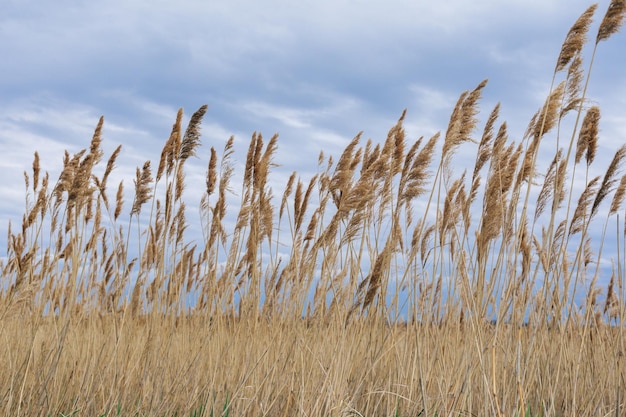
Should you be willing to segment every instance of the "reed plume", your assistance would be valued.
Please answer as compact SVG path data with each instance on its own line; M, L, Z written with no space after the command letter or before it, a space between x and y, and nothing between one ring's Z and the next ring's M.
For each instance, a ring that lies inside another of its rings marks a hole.
M583 46L587 40L586 36L594 14L598 4L593 4L581 15L570 29L562 46L557 62L555 72L562 71L572 59L574 57L582 51Z
M477 156L472 177L472 183L477 178L478 174L482 168L489 160L491 156L491 143L493 139L493 131L494 125L499 115L500 107L500 102L494 108L488 117L478 149Z
M63 163L63 169L60 175L54 190L54 196L57 206L61 204L63 200L63 193L71 190L75 175L79 165L80 159L87 150L82 150L76 154L70 159L69 153L65 151Z
M115 167L116 161L122 149L122 145L118 145L118 146L110 156L101 180L100 180L98 188L107 208L108 208L108 200L106 190L107 183L109 176Z
M215 189L217 182L217 154L215 149L211 146L210 154L210 158L207 170L206 181L206 191L207 195L212 195Z
M302 209L303 203L303 184L299 179L294 196L294 222L295 230L299 230L301 225L301 220L305 217Z
M620 310L619 301L616 289L615 290L616 282L616 278L615 269L613 266L613 270L610 278L609 283L607 290L605 301L602 313L608 316L609 321L613 319L617 320L619 316Z
M407 109L404 109L395 127L389 133L394 139L394 143L393 154L392 158L393 164L392 171L394 175L399 174L402 170L402 163L404 159L405 143L405 132L402 123L403 123L407 113Z
M624 156L626 156L626 144L617 151L608 167L591 209L591 216L593 217L597 211L601 203L608 194L612 191L617 180L615 178L622 164Z
M385 279L391 261L391 257L394 245L394 241L391 236L387 241L384 248L374 261L374 265L369 275L359 284L358 293L362 302L356 304L352 309L360 307L363 312L367 310L373 302Z
M152 181L150 165L150 161L146 161L141 170L137 167L136 172L136 177L134 181L135 187L135 195L130 214L131 216L140 214L141 208L144 204L150 200L152 196L152 191L150 185Z
M33 192L36 192L39 184L40 166L40 160L38 152L35 152L32 166L33 170Z
M434 155L434 149L440 137L440 133L437 133L429 139L429 140L411 162L403 184L401 198L402 201L407 202L414 199L426 191L427 182L431 175L428 169Z
M167 140L162 149L158 167L154 182L159 182L163 174L166 172L170 174L173 169L176 150L176 144L180 136L182 116L183 116L183 110L181 107L178 111L176 120L172 128L170 135Z
M588 182L585 189L580 196L571 221L569 234L571 235L582 231L586 220L586 216L590 213L590 207L594 200L598 190L600 179L599 175Z
M361 134L360 133L352 139L352 140L344 150L338 161L333 177L330 179L329 188L336 206L340 209L342 196L348 192L349 185L354 173L354 166L353 162L356 158L354 152L360 140Z
M181 107L177 113L176 120L173 126L168 140L164 148L161 160L158 167L161 168L161 161L163 162L163 166L167 175L171 175L175 168L176 163L180 156L182 144L182 124L183 110ZM157 176L159 180L164 171L158 170L157 174L162 174Z
M220 169L220 177L218 189L218 199L212 210L213 217L211 224L211 230L209 236L208 247L212 247L218 238L224 246L226 243L226 232L222 223L226 215L227 203L227 198L226 194L229 190L230 182L234 172L234 169L231 162L231 158L233 153L234 137L231 136L224 147Z
M601 41L606 40L611 36L619 31L619 30L624 23L624 18L626 14L626 0L612 0L602 21L599 27L596 39L596 45Z
M283 196L281 200L281 204L279 210L279 219L283 218L284 211L287 206L289 196L293 193L293 185L295 181L297 173L296 171L293 171L288 180L287 184L283 193ZM299 198L295 199L300 201L296 204L294 206L299 206L302 196L302 184L299 180L296 193L297 195L299 190ZM294 214L295 217L295 211Z
M557 176L557 167L562 159L562 149L559 150L552 161L544 178L543 184L538 196L536 205L535 214L535 222L544 210L548 202L553 194L555 181Z
M544 106L537 112L533 118L534 124L529 125L530 131L530 137L537 139L542 137L553 128L558 120L559 110L561 107L564 96L565 88L565 82L561 82L557 86L546 100Z
M179 156L181 161L185 161L191 156L196 156L196 149L200 144L200 126L202 119L206 112L208 107L207 105L202 105L192 116L182 140Z
M254 131L249 145L245 163L243 185L245 191L243 197L244 201L249 201L254 185L255 170L261 157L262 148L264 143L263 142L262 135Z
M452 183L446 194L444 201L444 209L440 221L441 221L439 233L440 245L443 246L447 232L454 227L457 221L463 205L459 204L459 196L464 194L464 190L465 172Z
M123 205L123 181L120 181L117 191L116 196L116 205L114 213L114 219L117 220L117 219L121 213Z
M626 194L626 174L621 176L620 182L616 190L610 207L609 214L614 214L618 212L623 202L624 197Z
M581 53L579 53L574 56L568 69L567 76L566 97L564 101L565 103L561 112L560 117L564 117L569 112L573 110L579 110L584 100L582 93L584 76L584 72L582 66L583 61Z
M464 142L471 141L470 135L477 123L476 115L478 114L477 104L481 96L482 89L486 86L488 80L483 80L475 89L470 92L464 92L459 98L450 118L444 141L442 152L442 160L449 161L455 149Z
M579 134L575 156L575 161L577 164L581 160L583 155L585 155L587 164L589 167L594 159L596 154L598 138L600 115L600 109L596 106L592 106L587 112L584 118Z

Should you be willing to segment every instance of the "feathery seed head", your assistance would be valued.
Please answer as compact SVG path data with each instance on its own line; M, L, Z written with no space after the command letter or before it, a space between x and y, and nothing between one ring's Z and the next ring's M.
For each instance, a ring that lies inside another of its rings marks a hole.
M563 44L559 57L558 56L555 72L561 71L571 61L573 57L581 52L584 44L586 41L586 36L594 13L598 5L597 4L593 4L582 14L570 29Z
M553 91L547 99L543 107L537 115L536 122L533 127L532 133L535 138L540 138L542 137L555 126L558 119L559 113L565 90L565 82L561 82Z
M583 99L581 95L581 88L584 75L582 65L583 62L582 55L579 53L574 56L568 69L566 95L566 102L561 112L561 116L563 116L570 111L579 109Z
M622 164L623 160L626 155L626 144L617 151L606 172L599 190L594 201L591 212L591 216L594 216L600 204L603 200L613 189L616 180L615 178Z
M578 163L581 159L583 154L586 153L586 162L589 167L595 158L598 143L598 139L600 115L600 108L596 106L592 106L587 112L583 120L579 135L575 157L575 162Z
M217 157L216 150L211 146L210 153L210 158L208 166L207 174L206 179L206 189L207 195L211 195L215 190L216 185L217 181Z
M460 144L466 141L471 141L470 135L477 123L476 115L478 114L478 110L477 106L482 90L487 85L487 80L483 80L472 92L464 92L460 97L452 113L444 141L442 153L442 160L449 161L452 153Z
M599 28L596 40L596 44L603 40L605 40L615 33L617 33L623 24L626 13L626 0L612 0L602 21Z
M192 116L189 123L182 141L179 155L181 160L184 161L190 157L196 155L195 150L200 144L200 123L207 110L208 106L205 104L200 107Z
M549 167L544 179L542 187L538 196L536 206L534 219L537 220L544 210L548 202L552 198L553 194L555 183L557 176L557 167L559 163L562 158L562 149L559 149Z
M150 185L152 181L150 165L150 161L148 159L144 164L142 169L137 168L136 173L136 179L134 180L135 186L135 197L131 211L131 215L139 215L141 210L142 205L148 201L152 197Z
M168 175L172 173L174 169L175 164L179 157L181 152L182 140L182 126L183 110L184 109L180 108L177 113L177 117L172 129L168 143L166 143L167 152L166 159L166 170Z
M36 191L39 184L40 164L40 160L38 152L34 152L33 169L33 191Z
M618 186L614 195L610 209L608 214L614 214L618 212L620 208L626 193L626 174L622 176L620 182Z

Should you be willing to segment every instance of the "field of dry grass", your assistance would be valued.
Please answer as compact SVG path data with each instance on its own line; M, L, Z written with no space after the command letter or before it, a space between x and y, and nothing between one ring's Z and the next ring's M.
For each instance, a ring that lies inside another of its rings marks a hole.
M176 416L440 416L501 415L505 416L622 415L626 412L624 255L626 240L622 205L626 189L626 176L622 172L626 145L616 150L608 167L597 167L600 109L585 96L597 47L620 29L626 12L625 1L613 1L600 23L586 65L582 53L596 6L589 7L569 30L555 66L552 87L519 143L510 139L497 105L479 122L479 102L487 81L460 95L446 131L429 138L405 138L403 115L380 144L357 135L339 156L318 155L319 173L310 179L293 174L278 195L269 185L279 139L253 134L245 160L241 191L235 186L234 139L210 153L198 220L187 218L185 163L200 147L200 127L207 108L202 106L183 129L181 109L157 164L149 161L137 169L131 201L127 201L129 183L109 184L121 146L106 159L102 147L102 118L87 149L73 155L66 152L62 174L54 181L40 168L38 153L25 177L28 201L21 225L11 224L7 238L8 253L0 265L0 413L4 415ZM599 267L606 241L617 247L611 278ZM458 149L476 153L474 165L458 173ZM188 239L190 227L201 231L203 239ZM238 190L240 206L232 209L232 190Z

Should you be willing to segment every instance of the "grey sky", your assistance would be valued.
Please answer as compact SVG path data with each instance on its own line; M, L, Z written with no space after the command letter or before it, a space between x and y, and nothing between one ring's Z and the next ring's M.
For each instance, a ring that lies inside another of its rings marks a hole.
M105 115L104 147L108 154L120 143L124 146L116 174L130 189L135 169L147 159L157 160L180 106L188 118L202 103L210 105L203 124L203 146L189 178L203 176L211 145L220 150L230 135L235 135L238 146L236 157L241 162L252 131L262 132L265 137L280 134L274 179L278 184L296 169L306 179L315 170L318 152L337 155L357 132L380 142L405 108L408 139L443 131L458 95L486 78L490 80L481 103L482 123L497 102L502 102L501 118L509 123L511 139L519 141L531 116L544 102L561 44L572 23L592 3L575 0L450 0L438 2L392 0L384 2L368 0L264 1L222 0L177 2L156 0L66 1L5 0L0 21L0 160L0 251L4 252L7 222L20 223L24 205L22 172L31 168L33 151L38 150L44 167L56 180L65 148L73 153L87 146L100 115ZM600 157L607 161L597 165L604 168L617 148L626 141L626 34L618 34L600 45L588 94L590 102L602 106ZM591 31L592 37L610 1L601 0Z

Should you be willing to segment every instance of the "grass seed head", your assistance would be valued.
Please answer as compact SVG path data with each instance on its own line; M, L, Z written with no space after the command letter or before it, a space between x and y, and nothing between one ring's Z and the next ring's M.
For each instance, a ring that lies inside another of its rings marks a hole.
M626 13L626 0L612 0L600 25L596 39L596 44L607 39L614 34L618 32L623 24Z
M593 4L582 14L570 29L562 46L561 51L557 60L557 64L555 72L561 71L571 61L573 57L580 53L587 39L586 36L593 16L598 5L597 4Z

